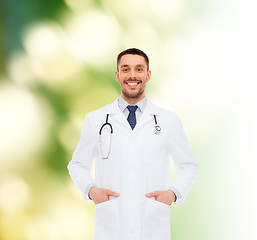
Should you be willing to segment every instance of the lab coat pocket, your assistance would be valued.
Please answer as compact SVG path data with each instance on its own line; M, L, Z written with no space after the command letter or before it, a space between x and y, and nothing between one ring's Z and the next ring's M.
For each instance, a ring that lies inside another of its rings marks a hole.
M101 203L95 205L95 219L94 236L94 240L104 240L102 239L109 240L119 240L119 224L118 213L117 202L117 198L115 199L109 200L105 202Z
M161 202L148 198L146 200L144 211L142 226L142 240L170 240L171 235L170 232L170 206Z

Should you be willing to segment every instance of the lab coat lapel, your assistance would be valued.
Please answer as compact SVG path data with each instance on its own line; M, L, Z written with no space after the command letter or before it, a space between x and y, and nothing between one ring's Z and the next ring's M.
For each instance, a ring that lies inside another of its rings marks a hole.
M152 121L154 127L154 115L159 115L159 111L157 107L149 101L147 101L146 109L145 110L142 115L137 122L136 127L135 125L134 132L135 132L143 126L150 121Z
M118 100L116 99L115 101L110 104L108 110L107 108L107 113L109 113L114 119L115 120L116 120L129 130L131 130L131 128L127 120L124 115L120 109L118 105Z

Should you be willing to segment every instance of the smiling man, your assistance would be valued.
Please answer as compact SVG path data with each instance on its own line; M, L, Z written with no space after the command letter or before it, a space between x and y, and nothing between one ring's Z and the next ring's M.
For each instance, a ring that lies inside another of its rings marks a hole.
M170 240L170 207L174 201L179 204L183 202L188 192L192 188L198 174L198 165L193 155L179 119L175 113L159 107L147 100L145 96L146 83L151 80L151 72L149 68L149 60L146 54L139 49L131 48L120 53L117 58L117 70L115 74L115 79L120 84L121 96L109 105L87 114L79 143L68 166L69 172L73 180L84 196L85 200L93 200L95 204L95 219L94 240ZM170 183L170 155L178 171L174 180ZM95 157L95 180L91 176L92 162Z
M116 81L118 81L120 85L121 91L121 97L131 105L136 103L141 100L145 97L145 92L146 82L150 81L151 76L151 72L149 69L149 61L147 55L144 59L144 56L135 54L127 54L123 55L124 52L118 56L117 66L117 70L115 74ZM130 50L132 53L134 51ZM129 52L129 50L126 51Z

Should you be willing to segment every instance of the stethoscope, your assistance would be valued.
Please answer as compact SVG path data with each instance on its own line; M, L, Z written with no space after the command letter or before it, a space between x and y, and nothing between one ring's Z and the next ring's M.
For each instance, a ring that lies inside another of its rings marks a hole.
M105 160L103 159L108 159L110 155L112 140L113 131L113 127L112 127L111 123L108 122L109 114L107 114L106 118L106 122L102 125L99 131L99 140L100 154L102 159ZM105 126L109 126L110 130L110 142L107 156L105 157L103 156L102 151L102 143L101 138L102 134L102 130ZM157 122L156 115L153 115L154 117L155 124L154 129L154 133L158 135L159 134L161 133L161 128L158 124Z

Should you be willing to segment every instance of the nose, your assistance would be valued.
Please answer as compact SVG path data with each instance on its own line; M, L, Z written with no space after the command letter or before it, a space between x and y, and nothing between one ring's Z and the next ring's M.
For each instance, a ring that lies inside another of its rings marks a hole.
M134 80L136 79L136 73L134 69L133 68L130 72L130 78Z

